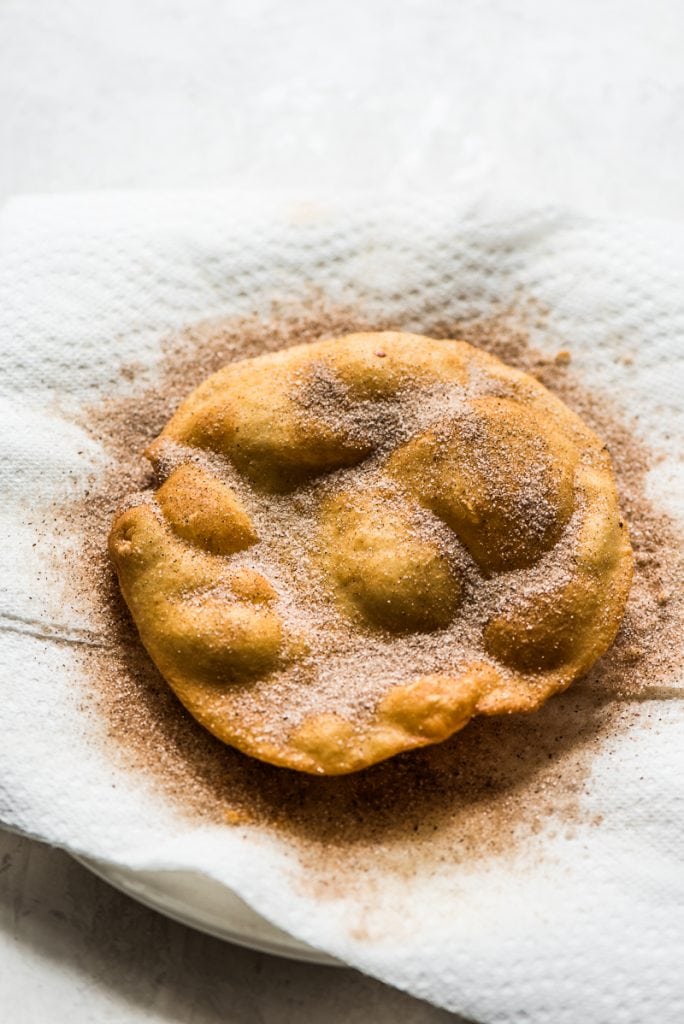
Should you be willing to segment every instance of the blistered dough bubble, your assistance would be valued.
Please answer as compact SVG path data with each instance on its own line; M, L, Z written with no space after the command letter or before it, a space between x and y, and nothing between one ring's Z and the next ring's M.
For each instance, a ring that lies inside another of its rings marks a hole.
M190 712L221 740L273 764L319 774L353 772L402 751L447 739L475 715L531 711L587 670L609 648L621 620L631 580L632 555L607 452L598 436L536 380L461 341L437 340L400 332L376 332L325 340L230 364L200 385L184 402L146 453L160 477L156 490L132 498L113 524L108 544L125 599L150 657Z
M487 397L471 400L452 420L421 435L396 452L387 469L455 531L480 567L489 572L529 567L557 541L574 508L573 474L579 453L538 411L509 398Z
M227 555L232 554L256 543L258 537L247 513L232 489L223 483L213 474L191 463L186 463L175 470L157 491L156 500L168 522L179 536L213 553Z
M446 626L454 616L460 598L460 586L457 575L436 543L423 537L411 521L410 511L386 500L383 490L359 494L344 492L325 504L321 512L321 558L335 584L339 603L369 623L400 631L431 630Z

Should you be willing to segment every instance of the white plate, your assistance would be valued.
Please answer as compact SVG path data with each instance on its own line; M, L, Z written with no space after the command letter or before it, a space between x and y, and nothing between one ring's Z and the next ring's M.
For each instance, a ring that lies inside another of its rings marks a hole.
M269 923L235 894L216 882L184 872L145 872L116 868L104 862L78 857L78 861L108 883L145 905L177 921L224 940L260 951L293 959L332 966L343 966L340 962L298 940Z

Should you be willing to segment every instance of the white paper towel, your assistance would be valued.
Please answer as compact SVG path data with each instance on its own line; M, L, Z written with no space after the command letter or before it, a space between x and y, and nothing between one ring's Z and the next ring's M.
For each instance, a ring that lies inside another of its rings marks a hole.
M570 832L546 826L508 857L422 862L358 874L353 884L321 896L326 864L301 866L296 847L269 833L193 823L150 787L145 777L114 762L100 740L97 721L81 707L75 646L93 626L86 609L64 604L58 573L44 558L44 508L79 492L104 466L106 454L73 420L80 407L126 387L117 370L134 359L153 377L165 333L209 317L268 309L272 299L306 297L314 283L330 300L361 304L367 314L420 330L426 310L442 309L445 319L490 311L522 290L552 310L546 331L554 341L571 339L574 366L638 418L641 434L666 454L649 476L650 491L671 513L684 518L684 487L678 448L684 422L682 363L684 355L684 225L599 222L554 210L505 211L462 200L300 204L287 197L176 194L19 199L6 208L0 222L0 480L3 530L0 629L4 682L0 713L0 821L71 850L125 866L199 871L233 888L265 916L300 938L418 996L483 1021L547 1024L678 1022L684 1013L684 880L681 851L684 805L681 702L660 702L651 728L644 728L649 704L594 762L590 786L581 798L587 816Z

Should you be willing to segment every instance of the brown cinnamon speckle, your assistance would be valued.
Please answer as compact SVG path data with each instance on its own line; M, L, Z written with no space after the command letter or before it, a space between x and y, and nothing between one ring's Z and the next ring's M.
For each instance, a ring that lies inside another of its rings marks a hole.
M160 792L188 814L241 828L246 822L277 831L296 842L303 858L327 877L324 893L332 893L347 868L366 871L371 858L387 870L411 872L417 851L435 861L463 861L510 854L553 823L562 831L582 821L581 798L591 785L592 762L622 731L644 727L643 705L657 721L659 700L680 700L683 692L673 684L681 665L684 616L681 597L682 545L677 525L646 498L643 479L656 457L636 440L630 424L620 419L604 396L587 389L569 370L567 360L544 356L530 346L526 316L511 313L467 324L426 319L422 332L437 337L461 337L534 374L573 408L607 441L615 464L622 504L637 557L637 570L625 619L616 643L590 674L532 715L477 720L446 743L405 754L350 777L315 778L257 762L218 742L185 712L147 657L125 608L105 552L112 511L124 494L149 486L152 474L140 454L179 402L200 381L228 361L354 330L401 328L401 324L370 322L360 313L321 304L276 309L268 322L255 317L196 326L166 342L158 380L133 387L125 397L111 398L84 412L84 424L110 455L111 467L83 496L58 512L63 527L77 541L77 581L64 580L73 595L89 601L102 628L103 647L84 648L81 655L84 712L102 722L102 739L111 757L157 784ZM139 379L138 369L122 368L123 379Z

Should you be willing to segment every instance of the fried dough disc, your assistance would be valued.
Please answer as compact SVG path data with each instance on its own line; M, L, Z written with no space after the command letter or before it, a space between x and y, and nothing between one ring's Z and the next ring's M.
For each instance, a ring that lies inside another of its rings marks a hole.
M463 342L386 332L349 335L230 364L198 386L146 452L161 477L159 489L134 499L115 519L108 543L120 586L146 649L189 712L221 740L265 761L315 774L352 772L406 750L446 739L476 715L531 711L582 674L609 648L619 627L631 581L632 554L607 451L599 438L569 409L534 379Z

